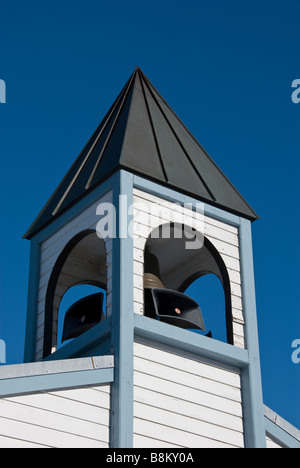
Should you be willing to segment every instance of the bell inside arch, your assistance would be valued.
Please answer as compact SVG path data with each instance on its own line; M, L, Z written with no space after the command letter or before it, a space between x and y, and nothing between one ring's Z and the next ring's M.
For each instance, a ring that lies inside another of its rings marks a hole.
M156 255L152 254L146 246L144 264L144 288L147 290L151 290L154 288L160 288L164 289L164 286L161 280L161 275L159 263L158 259Z
M200 329L206 331L204 322L201 310L198 304L192 299L186 295L177 291L166 289L161 280L161 273L158 258L146 247L145 251L144 268L144 285L145 307L145 315L151 318L158 318L162 321L185 329Z

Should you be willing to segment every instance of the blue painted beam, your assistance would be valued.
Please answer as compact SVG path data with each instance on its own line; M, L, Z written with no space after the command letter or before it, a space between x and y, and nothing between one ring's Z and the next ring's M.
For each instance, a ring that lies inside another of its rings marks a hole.
M24 355L24 362L27 363L35 361L36 341L37 320L38 310L38 295L39 291L40 269L40 259L41 251L40 244L35 240L31 240L30 257L30 267L29 272L28 293L27 310Z
M114 185L113 195L114 205L116 209L118 222L117 236L113 241L113 266L112 289L112 342L111 353L115 358L115 380L112 386L111 407L111 424L110 447L115 448L132 448L133 444L133 357L134 335L133 288L133 239L126 235L128 228L127 207L133 204L133 175L120 170L118 183ZM120 205L119 195L126 196L127 206Z
M264 425L264 413L260 359L258 333L256 303L253 260L251 222L241 218L240 223L239 234L241 273L242 294L243 302L243 309L245 321L245 338L246 348L249 354L249 366L242 371L242 392L243 402L244 424L245 443L247 448L266 448L266 441Z
M265 417L265 430L267 435L273 440L277 443L285 448L299 449L300 447L300 441L296 439L295 438L272 421Z
M111 328L111 317L108 318L99 324L98 324L80 336L68 343L58 350L44 359L44 361L52 361L66 359L70 359L78 357L90 356L102 354L106 354L109 350L110 346ZM106 352L99 353L95 353L95 349L100 347L102 345L108 348L102 351Z
M11 396L21 395L46 391L63 390L78 387L83 387L89 385L101 385L113 383L114 377L114 368L109 368L105 369L100 369L72 372L61 373L48 375L41 375L1 380L0 391L0 398Z

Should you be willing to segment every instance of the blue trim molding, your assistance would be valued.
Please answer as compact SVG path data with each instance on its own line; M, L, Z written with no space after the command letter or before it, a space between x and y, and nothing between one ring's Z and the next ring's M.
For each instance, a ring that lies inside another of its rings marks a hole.
M24 358L24 363L33 362L35 359L36 335L37 326L38 304L38 299L40 275L40 263L41 249L40 244L35 239L31 241L30 254L30 268L29 272L28 295L25 339Z
M6 397L14 395L22 395L32 393L37 393L43 391L63 390L75 387L83 387L91 385L99 385L113 383L114 375L113 369L99 369L101 370L89 371L83 371L63 374L36 376L23 378L10 379L1 381L0 397Z
M134 336L133 291L133 239L125 234L128 229L128 222L127 217L128 209L133 203L133 176L125 171L120 171L118 183L114 187L113 197L116 210L118 223L117 236L113 241L112 316L112 333L111 354L115 355L115 380L112 388L111 411L111 448L132 448L133 444L133 358ZM124 206L120 206L120 195L127 197L127 211Z
M290 434L282 428L266 417L265 418L265 427L266 435L271 438L272 442L273 441L284 448L300 449L300 441L295 438Z
M244 420L245 442L247 447L254 448L266 448L266 440L264 426L264 412L260 360L256 303L252 244L251 227L251 222L241 218L239 230L240 255L242 288L243 308L245 323L245 339L246 345L249 355L249 366L243 370L242 377L242 390L244 414Z
M77 387L83 387L91 385L103 385L112 383L114 379L114 363L113 356L107 356L103 357L85 358L75 360L37 363L11 366L6 366L0 369L0 398L11 396L22 395L44 391L62 390Z
M111 341L111 317L108 317L107 319L90 329L80 336L68 343L58 350L44 359L44 362L61 360L66 359L72 359L80 357L86 357L94 355L104 355L109 354Z

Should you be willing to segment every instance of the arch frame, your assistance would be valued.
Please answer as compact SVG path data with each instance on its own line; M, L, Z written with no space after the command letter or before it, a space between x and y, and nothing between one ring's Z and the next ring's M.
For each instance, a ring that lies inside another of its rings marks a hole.
M228 271L224 261L216 247L212 243L203 233L197 231L203 242L203 245L208 251L217 265L220 272L221 277L219 277L223 287L225 299L225 313L226 327L227 343L233 345L234 345L233 315L232 310L232 303L231 284ZM183 293L194 281L207 274L213 274L217 276L215 272L206 269L202 270L193 273L184 280L177 290ZM163 223L155 228L150 234L147 239L144 248L144 255L149 240L153 231L160 230L165 226L169 225L170 229L176 227L177 223L171 223ZM184 232L184 227L192 229L192 226L183 225L182 227Z
M58 257L51 273L48 284L45 301L45 315L43 341L43 358L45 358L51 354L53 346L54 320L54 304L55 294L59 280L60 275L71 253L82 240L91 235L96 233L95 229L86 229L75 235L66 245ZM76 283L71 286L84 285L90 285L99 287L106 290L106 285L96 281L83 279L83 280ZM99 238L99 242L101 239L105 245L104 240ZM105 251L107 256L106 246ZM69 287L65 292L69 289Z

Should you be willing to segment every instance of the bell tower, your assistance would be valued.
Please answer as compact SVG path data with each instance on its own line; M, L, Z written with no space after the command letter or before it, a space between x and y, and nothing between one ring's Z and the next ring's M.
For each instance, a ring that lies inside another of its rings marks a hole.
M59 186L24 237L31 241L31 251L25 358L25 362L61 360L113 354L115 367L110 399L110 447L266 447L256 310L251 231L251 223L257 219L257 215L179 119L141 70L137 68ZM216 338L213 322L214 310L203 310L200 296L192 297L187 293L188 286L208 275L214 275L221 283L224 294L224 321L226 341ZM75 286L82 284L96 286L102 291L75 302L63 317L60 305L64 295Z

